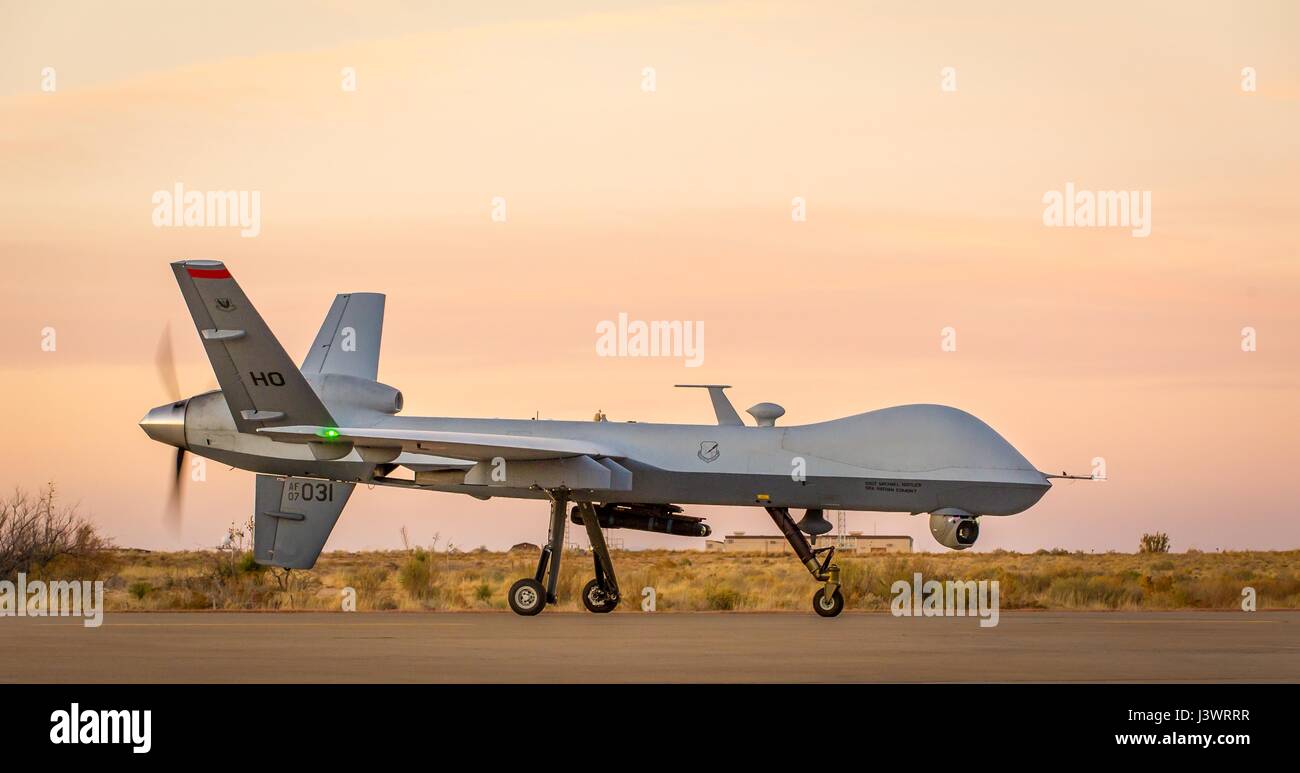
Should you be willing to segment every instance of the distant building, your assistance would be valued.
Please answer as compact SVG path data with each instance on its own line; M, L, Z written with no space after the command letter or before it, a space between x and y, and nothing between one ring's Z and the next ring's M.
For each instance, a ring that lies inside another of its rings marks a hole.
M846 535L829 534L819 538L814 547L836 545L839 552L857 555L903 553L912 553L913 542L911 536L889 535L865 535L857 532ZM737 552L770 554L793 553L792 549L784 536L752 535L739 532L726 536L723 541L710 540L706 544L706 550L713 552Z

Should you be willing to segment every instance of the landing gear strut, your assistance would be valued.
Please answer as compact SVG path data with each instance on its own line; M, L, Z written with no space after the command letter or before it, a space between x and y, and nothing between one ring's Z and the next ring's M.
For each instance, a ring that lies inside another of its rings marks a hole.
M593 613L611 613L620 601L619 590L610 555L599 523L594 505L590 503L581 503L575 509L585 528L592 548L595 578L586 584L583 590L582 600L586 608Z
M531 616L539 614L546 605L556 603L556 590L563 544L568 489L546 490L551 502L550 529L548 543L542 549L534 577L521 579L512 586L508 595L508 603L512 610L520 615Z
M771 518L793 548L798 558L809 571L815 579L825 583L823 587L817 590L813 598L813 607L817 614L824 617L834 617L840 614L844 606L844 601L840 586L840 568L832 562L834 551L834 545L815 550L790 516L788 508L782 507L765 507Z

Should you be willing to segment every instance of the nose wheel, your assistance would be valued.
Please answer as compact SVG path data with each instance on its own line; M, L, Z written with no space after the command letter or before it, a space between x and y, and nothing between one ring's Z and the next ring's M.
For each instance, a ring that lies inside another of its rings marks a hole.
M766 510L794 550L798 558L815 580L825 583L813 596L813 608L818 615L824 617L836 617L843 611L845 602L840 587L840 568L833 562L834 546L815 549L792 519L787 508L767 506Z
M829 596L823 588L817 590L813 597L813 607L817 614L823 617L834 617L840 614L844 607L844 597L837 586Z

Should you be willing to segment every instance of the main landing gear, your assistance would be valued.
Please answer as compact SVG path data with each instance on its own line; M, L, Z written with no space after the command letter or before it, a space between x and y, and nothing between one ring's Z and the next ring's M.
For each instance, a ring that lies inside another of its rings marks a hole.
M832 562L835 546L814 549L789 514L788 507L764 507L794 550L797 556L815 579L826 584L813 595L813 608L821 617L834 617L840 614L844 607L844 601L840 586L840 568Z
M510 588L508 600L511 609L518 614L528 616L539 614L546 605L557 603L556 590L563 545L568 490L558 489L546 491L551 500L551 517L548 544L543 547L534 577L519 580ZM579 503L574 510L585 527L592 547L595 578L586 584L581 595L584 606L593 613L609 613L617 607L620 597L612 562L592 503Z
M595 578L586 584L582 593L582 598L585 608L594 613L605 613L612 612L620 601L619 590L610 555L597 516L596 509L592 503L580 503L576 509L586 530L592 548Z

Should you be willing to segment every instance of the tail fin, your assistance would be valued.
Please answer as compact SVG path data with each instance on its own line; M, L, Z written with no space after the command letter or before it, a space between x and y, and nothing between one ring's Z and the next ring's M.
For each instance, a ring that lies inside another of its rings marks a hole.
M354 488L354 483L289 477L285 478L258 474L255 487L254 558L259 564L289 568L309 569L314 565Z
M335 426L334 420L222 262L189 260L171 264L237 428L240 432L251 433L262 427L290 425Z
M376 381L384 315L385 295L376 293L352 293L337 295L300 370L306 375L333 373L350 375Z

